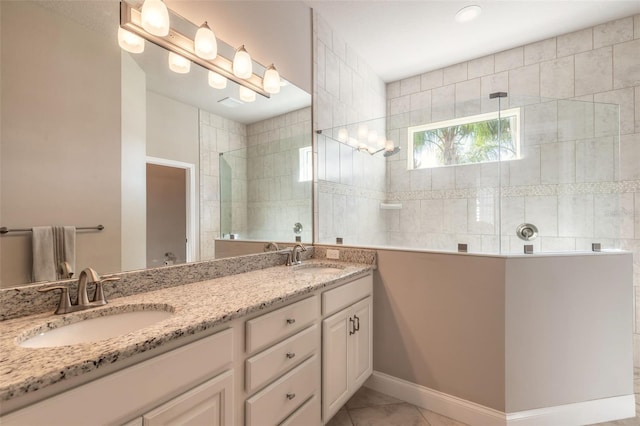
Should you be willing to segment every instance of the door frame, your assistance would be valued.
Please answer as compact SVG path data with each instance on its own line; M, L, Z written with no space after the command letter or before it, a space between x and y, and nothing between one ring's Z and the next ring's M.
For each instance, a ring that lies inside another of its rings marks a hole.
M195 175L195 164L156 157L146 156L146 164L151 164L176 168L185 170L186 175L185 178L186 186L185 190L186 200L186 262L194 262L196 259L196 214Z

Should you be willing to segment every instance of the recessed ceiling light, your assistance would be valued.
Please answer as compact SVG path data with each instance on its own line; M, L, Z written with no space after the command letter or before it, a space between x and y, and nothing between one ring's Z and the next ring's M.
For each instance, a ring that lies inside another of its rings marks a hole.
M476 5L471 5L463 8L458 11L455 16L455 20L460 23L464 23L469 22L477 18L481 14L482 10L480 6Z

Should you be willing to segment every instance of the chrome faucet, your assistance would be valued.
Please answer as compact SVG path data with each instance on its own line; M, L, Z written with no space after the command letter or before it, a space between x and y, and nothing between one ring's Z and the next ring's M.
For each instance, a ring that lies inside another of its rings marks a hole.
M291 261L291 265L301 264L300 253L301 252L307 251L307 248L301 244L296 244L293 248L291 252L291 256L290 261Z
M113 277L101 278L99 274L92 268L86 268L79 274L76 304L71 303L69 295L69 288L66 286L56 286L37 290L40 292L46 292L54 290L61 290L61 297L57 308L54 314L65 314L78 311L100 306L107 304L103 289L103 282L119 280L119 277ZM87 290L87 284L95 283L96 287L92 300L89 301Z
M269 242L269 243L265 245L264 250L266 252L271 251L272 249L277 252L279 249L278 244L274 242Z

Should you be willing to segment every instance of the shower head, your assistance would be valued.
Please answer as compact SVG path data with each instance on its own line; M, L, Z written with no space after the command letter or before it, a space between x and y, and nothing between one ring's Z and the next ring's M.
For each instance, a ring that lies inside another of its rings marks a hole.
M388 157L392 156L396 154L400 151L400 147L398 146L397 146L391 151L385 151L383 155L385 156L383 157Z

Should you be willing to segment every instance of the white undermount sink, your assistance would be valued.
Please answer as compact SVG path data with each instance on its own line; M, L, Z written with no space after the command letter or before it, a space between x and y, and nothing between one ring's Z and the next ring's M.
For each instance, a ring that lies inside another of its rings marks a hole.
M294 273L299 274L329 275L337 273L343 270L345 268L337 265L317 264L302 264L293 267Z
M57 327L55 322L50 323L46 328L42 327L30 338L18 343L19 346L27 348L39 348L64 346L98 341L123 335L153 325L170 317L174 314L169 310L135 310L126 312L118 311L102 316L92 317Z

